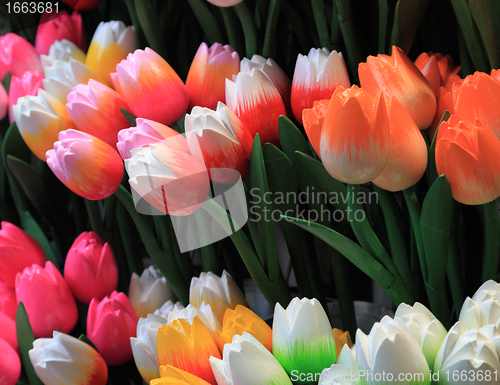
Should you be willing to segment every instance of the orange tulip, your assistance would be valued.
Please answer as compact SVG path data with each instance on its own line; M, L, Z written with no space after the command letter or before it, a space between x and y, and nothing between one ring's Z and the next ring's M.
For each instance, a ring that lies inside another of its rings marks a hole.
M390 137L389 124L384 100L380 91L374 99L363 89L354 85L349 90L338 86L333 95L324 120L320 141L320 156L327 171L335 178L345 183L356 184L366 183L374 179L382 172L389 155Z
M150 385L189 385L209 385L209 383L200 378L180 369L177 368L170 365L165 366L160 366L160 374L161 378L153 380Z
M159 365L171 365L201 378L213 385L217 385L208 359L212 356L220 359L221 355L211 334L206 328L199 317L194 317L192 325L183 319L174 320L171 324L160 327L157 337L158 357Z
M366 63L360 63L358 69L361 86L373 97L381 90L387 103L393 95L401 102L412 118L420 129L425 129L430 126L435 115L436 109L436 97L428 82L420 71L403 52L400 48L393 46L392 52L392 56L378 54L377 57L369 56Z
M337 360L344 345L347 345L350 349L351 347L352 349L353 345L350 335L348 331L343 331L339 329L335 328L333 328L333 333L336 346L337 358Z
M477 71L474 75L470 75L465 78L456 98L454 112L458 115L472 122L476 119L480 120L482 124L489 128L500 139L500 82L496 81L488 74Z
M435 54L431 52L426 53L424 52L415 60L414 64L422 73L429 82L436 96L440 87L446 84L450 76L457 74L461 67L455 67L452 58L448 55L443 55L439 53Z
M324 99L326 100L313 101L313 108L304 109L302 113L302 120L305 131L315 151L319 156L320 152L320 138L324 120L328 107L330 103L330 99Z
M473 123L456 115L452 115L447 122L443 122L438 133L435 155L438 174L444 174L449 181L454 199L461 203L471 205L477 205L491 202L500 196L500 140L478 120Z
M390 145L389 156L386 164L380 175L375 178L372 182L379 187L392 192L403 190L416 184L421 178L426 170L427 162L427 147L423 137L415 123L399 101L393 97L387 106L390 132Z
M266 322L245 306L239 305L234 310L230 309L226 310L221 331L219 330L215 330L215 341L221 353L223 352L224 346L227 343L231 343L234 335L241 335L245 332L247 332L256 338L260 342L270 351L272 352L272 329Z

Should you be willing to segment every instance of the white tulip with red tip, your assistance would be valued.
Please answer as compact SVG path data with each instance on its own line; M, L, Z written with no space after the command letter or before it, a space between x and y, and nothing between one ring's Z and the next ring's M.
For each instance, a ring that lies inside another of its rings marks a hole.
M268 350L254 337L248 333L244 332L242 336L238 335L234 336L231 344L227 343L224 347L222 360L212 357L210 359L213 372L218 385L291 385L292 383L287 374L280 364Z
M72 57L82 63L85 63L86 55L81 49L69 40L64 39L60 41L59 40L55 41L50 47L48 55L41 55L41 61L43 67L51 66L54 61L64 61L68 62Z
M183 319L192 324L194 317L198 316L208 330L213 334L215 333L215 330L221 330L221 324L218 319L214 312L210 306L206 304L201 304L198 308L190 304L186 308L180 309L179 308L171 310L168 314L168 324L171 324L174 320L179 319Z

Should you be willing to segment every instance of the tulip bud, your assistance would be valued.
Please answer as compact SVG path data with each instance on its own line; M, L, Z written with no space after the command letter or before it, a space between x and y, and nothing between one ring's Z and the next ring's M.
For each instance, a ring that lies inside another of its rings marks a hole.
M244 0L206 0L209 2L217 6L222 7L230 7L235 5L243 1Z
M132 274L128 295L133 308L138 318L145 317L149 314L160 308L166 301L170 300L175 301L176 299L175 295L160 271L152 266L144 270L140 277L135 273Z
M21 76L26 71L42 71L42 68L39 55L30 43L20 36L13 33L8 33L5 35L0 37L0 78L3 78L8 71L13 76Z
M13 76L12 75L9 90L9 121L10 123L14 122L14 115L12 109L17 102L20 97L26 96L30 95L33 96L37 95L39 88L43 88L43 73L40 71L33 71L35 72L25 71L21 77Z
M158 316L164 318L165 322L166 324L167 322L169 313L174 310L179 311L183 309L184 309L184 307L180 302L176 302L175 304L170 300L168 300L158 309L153 312L153 314Z
M59 12L44 13L41 17L36 35L35 46L38 53L42 55L48 55L51 46L55 41L59 41L65 39L77 45L81 50L85 49L85 33L81 16L78 12L74 12L71 16L65 11L63 10Z
M146 318L140 318L137 324L137 338L132 337L130 340L133 355L135 363L144 381L148 384L154 379L160 377L157 348L157 337L158 329L166 323L165 319L153 314L148 314Z
M285 107L282 99L277 89L265 74L261 70L254 68L249 74L241 72L235 77L234 82L226 78L226 105L236 114L250 134L253 139L258 132L262 144L269 142L279 146L278 124L278 120L281 115L286 115Z
M330 99L326 99L324 100L314 101L312 107L303 110L302 115L302 123L307 136L316 153L319 157L320 151L320 142L324 119L330 103Z
M336 347L332 329L328 318L320 302L315 299L310 300L306 298L300 299L294 298L285 310L278 302L275 308L272 332L272 348L273 354L290 376L294 370L300 373L315 373L320 374L323 369L331 366L336 361ZM308 380L304 381L299 379L296 383L311 383Z
M60 273L50 261L47 261L44 268L36 264L32 265L17 275L15 289L18 302L23 302L35 337L37 338L50 336L54 330L58 329L64 333L69 333L76 324L78 317L78 313L75 301L64 279Z
M489 280L482 285L476 292L472 298L468 297L464 302L458 320L470 329L479 329L487 325L493 325L498 328L500 325L500 319L498 315L500 314L500 285L493 280Z
M117 141L117 135L120 130L129 127L129 123L121 111L121 107L128 111L128 105L124 98L114 90L90 78L87 84L79 84L68 94L66 108L77 129L92 135L104 141L112 147L115 148Z
M78 195L90 200L98 200L106 198L113 194L121 183L123 176L123 163L117 151L101 140L87 133L70 129L59 133L59 140L54 143L54 149L46 152L47 164L61 182Z
M131 152L134 148L141 147L146 147L150 144L166 140L169 146L173 148L188 154L190 153L188 144L184 136L180 134L176 131L169 127L160 123L145 119L139 118L136 121L136 126L121 130L118 134L118 142L116 145L121 157L125 160L131 158Z
M21 365L20 360L18 354L7 342L0 338L0 352L2 352L2 358L0 361L0 384L5 385L14 385L17 383L21 373Z
M129 183L138 195L158 210L171 215L182 216L191 214L196 211L205 203L210 187L207 169L193 157L185 152L177 150L174 146L170 147L170 141L174 139L174 144L178 143L175 137L163 142L153 143L146 147L137 148L132 151L132 157L124 162L129 178Z
M215 109L219 101L225 104L225 79L231 79L233 75L237 74L239 70L239 58L238 53L234 51L232 47L218 43L214 43L210 48L203 42L198 49L189 70L186 81L186 88L190 99L189 106L190 111L194 106L205 107L211 109Z
M15 293L15 289L6 285L0 280L0 312L2 312L6 315L14 320L16 315L17 309L17 301Z
M194 385L209 385L209 383L200 378L180 369L170 365L165 366L160 366L160 372L161 378L153 380L150 385L179 385L183 384Z
M116 289L118 282L118 269L114 255L108 243L104 243L97 233L91 232L84 232L77 237L67 255L64 268L64 277L66 282L72 293L78 301L88 305L94 297L99 300L110 294Z
M25 268L34 264L43 265L46 260L42 247L27 233L23 230L8 222L2 221L0 231L0 280L9 287L14 288L15 286L16 275Z
M224 345L223 359L219 359L215 356L210 358L210 362L218 385L267 385L271 384L280 385L291 385L292 383L286 372L275 357L254 337L248 333L244 332L241 336L235 335L231 344Z
M10 317L6 314L0 310L0 340L4 341L8 344L17 352L19 352L17 337L16 332L16 326L15 319Z
M462 204L476 205L491 202L500 196L500 160L497 155L500 151L500 140L478 120L474 124L456 115L452 115L447 121L442 123L438 133L435 155L438 174L444 174L450 184L453 198Z
M222 276L219 277L211 272L206 273L202 272L199 278L193 277L191 281L189 299L190 304L197 307L204 303L210 305L222 324L224 315L226 309L235 309L237 305L241 305L249 307L241 291L230 275L224 269Z
M320 140L320 156L327 171L336 179L345 183L354 184L363 184L375 179L383 170L389 155L390 145L390 131L385 103L380 91L374 99L363 89L354 85L349 90L339 86L334 92L324 119Z
M8 109L9 105L9 98L5 89L3 85L0 85L0 120L4 118L7 114L8 111L11 111Z
M437 96L439 88L447 83L449 77L455 75L459 72L460 68L454 66L452 58L448 55L443 55L439 53L435 54L431 52L427 53L424 52L418 56L414 63L415 65L422 73L428 81L433 91Z
M102 22L98 26L94 34L87 53L86 61L86 65L103 79L108 86L112 86L110 74L116 71L116 65L126 58L128 54L136 50L137 46L134 27L132 26L127 27L123 22L119 21Z
M437 94L437 108L435 117L431 125L428 130L428 137L431 142L434 137L439 124L445 112L447 111L451 114L454 114L454 102L457 96L463 82L457 75L451 77L450 81L443 87L440 87Z
M87 319L87 336L94 344L108 365L117 365L122 364L132 358L132 351L130 342L130 338L136 336L136 327L138 322L133 308L126 295L115 291L109 296L100 301L92 299L89 307Z
M341 330L342 329L333 328L333 333L335 341L337 356L337 360L345 344L349 349L353 347L353 344L349 333L350 332Z
M50 47L48 55L41 55L41 62L43 67L51 66L55 60L69 62L70 58L72 58L82 63L85 63L86 55L82 50L69 40L64 39L60 41L55 41Z
M170 324L162 326L158 331L157 341L158 347L158 357L159 365L170 365L186 371L203 379L213 385L217 385L210 365L209 358L212 357L220 358L221 357L216 345L210 333L199 318L195 316L192 325L182 319L177 319Z
M164 59L150 48L143 50L137 50L133 53L128 55L126 60L122 60L116 67L116 72L111 74L112 81L116 90L124 96L134 115L140 117L153 120L168 125L175 122L181 118L187 110L189 102L189 97L185 86L181 79Z
M63 0L64 3L76 10L88 10L93 8L97 6L103 0Z
M212 335L214 337L216 332L221 329L221 325L216 315L210 306L206 304L201 304L198 308L190 304L185 308L178 302L168 313L168 320L167 324L171 324L173 322L177 319L183 319L192 324L195 317L198 316L203 323L207 329Z
M298 55L293 78L291 93L291 104L294 115L298 122L302 125L302 113L304 109L313 107L313 102L330 98L338 86L348 89L351 85L342 53L335 51L330 52L327 48L319 49L311 48L307 56Z
M219 183L233 183L248 174L249 160L253 139L239 118L227 107L219 101L216 111L206 108L194 107L191 113L185 116L185 130L191 153L198 161L206 166L212 181Z
M393 46L392 52L392 56L379 54L377 57L369 56L366 63L360 63L358 70L361 87L373 97L381 90L387 103L393 95L401 103L421 130L429 127L433 121L436 111L436 97L428 82L420 71L411 61L400 48Z

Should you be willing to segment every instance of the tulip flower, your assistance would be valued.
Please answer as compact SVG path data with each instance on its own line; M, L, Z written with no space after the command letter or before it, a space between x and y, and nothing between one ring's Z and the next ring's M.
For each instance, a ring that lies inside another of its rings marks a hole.
M460 68L454 66L452 58L448 55L443 55L439 53L435 54L431 52L427 53L424 52L418 56L414 63L415 65L422 73L428 81L433 91L437 96L439 88L447 83L449 77L455 75L459 72Z
M254 337L250 334L245 332L241 336L235 335L231 344L224 345L223 360L214 356L209 359L218 385L291 385L292 383L286 372L275 357Z
M303 110L302 115L302 122L307 136L313 148L318 156L320 153L320 142L321 134L323 126L324 119L330 103L330 99L323 100L314 101L312 107Z
M27 232L8 222L2 221L0 231L0 280L7 286L11 288L15 288L16 275L25 268L34 264L43 265L46 261L44 252L41 246Z
M292 83L291 94L291 105L293 113L297 121L302 125L302 110L313 107L313 102L324 99L330 99L338 85L348 89L351 85L342 53L335 51L330 52L327 48L319 49L312 48L306 56L299 54L297 60Z
M111 76L115 89L124 96L131 109L132 113L136 116L156 121L168 125L175 122L181 118L188 108L189 98L185 85L168 63L149 47L144 50L136 50L133 54L129 54L126 60L122 60L116 67L116 73L112 73Z
M29 357L37 375L45 385L55 385L63 383L67 384L96 385L102 385L106 384L108 375L108 370L105 362L100 354L92 347L86 343L72 336L54 330L52 338L39 338L33 342L33 347L29 352Z
M184 136L180 134L176 131L169 127L160 123L145 119L139 118L136 121L136 126L121 130L118 134L118 141L116 146L122 158L125 160L131 158L131 150L138 147L146 147L150 144L166 140L169 146L173 148L188 154L190 153L188 144Z
M359 328L356 335L356 355L357 369L364 374L365 378L372 378L366 382L372 384L383 383L375 379L377 374L390 373L397 379L400 373L404 374L411 373L412 380L401 381L402 384L425 384L430 385L430 371L425 357L418 343L411 333L400 319L395 319L385 316L380 323L375 323L367 337Z
M473 75L467 76L464 80L454 102L455 104L454 113L469 121L474 122L477 118L485 127L489 128L500 140L500 108L498 105L500 101L500 83L487 74L481 72L477 72Z
M167 324L171 324L173 322L177 319L183 319L192 324L195 317L199 317L209 332L215 337L215 333L221 329L221 325L216 315L212 309L209 304L201 304L198 308L190 304L185 308L178 303L168 312L167 319Z
M243 294L231 276L224 270L222 276L219 277L211 272L206 273L202 272L199 278L193 277L190 286L189 301L191 305L198 307L203 303L210 305L222 324L225 311L228 309L235 309L237 305L248 306Z
M86 54L79 48L75 44L68 40L64 39L60 41L56 41L50 46L48 55L41 55L41 61L44 68L52 65L54 61L64 61L69 62L71 57L72 58L84 64L86 59Z
M198 49L188 73L186 81L186 87L189 97L189 107L190 111L194 106L205 107L211 109L215 109L219 101L225 103L225 79L230 79L239 72L239 66L240 66L238 53L234 51L232 47L228 45L223 45L219 43L215 43L209 48L204 41Z
M192 325L182 319L177 319L170 324L162 326L158 331L157 341L158 347L158 357L159 365L171 365L201 378L213 385L217 385L210 366L209 357L221 358L217 347L210 333L199 318L195 316Z
M76 10L88 10L93 8L97 6L102 0L63 0L64 3Z
M344 331L340 329L334 328L332 329L335 341L337 355L337 359L339 356L345 344L346 346L347 344L348 348L352 348L353 344L350 335L348 331Z
M444 113L447 111L451 114L454 114L454 103L460 90L463 80L456 75L449 77L448 83L444 86L439 88L437 95L437 108L435 117L431 125L428 130L428 137L431 142L435 135L435 133L442 118Z
M269 142L279 146L278 123L279 116L286 115L285 107L282 99L277 89L265 74L261 70L254 68L249 74L241 72L236 76L234 82L226 78L226 105L240 118L245 128L249 131L252 140L258 132L262 144Z
M325 369L320 375L318 385L357 385L356 381L360 378L359 374L351 368L343 365L335 364L329 368Z
M482 285L476 292L472 298L467 297L462 307L458 320L470 329L479 329L484 326L493 325L498 328L500 325L500 285L493 280L489 280Z
M12 318L0 310L0 340L4 341L8 344L17 352L19 352L18 343L16 333L16 324L15 319Z
M4 385L14 385L17 383L21 373L21 364L20 359L17 353L7 342L0 338L0 350L2 353L2 358L0 361L0 383Z
M138 318L145 317L149 314L160 308L166 301L170 300L175 301L176 299L175 295L164 277L159 270L152 266L144 270L140 277L135 273L132 274L128 295L133 308Z
M278 302L275 307L272 331L272 348L273 354L290 376L295 370L299 373L319 373L336 362L336 347L332 329L327 315L320 302L315 299L310 300L306 298L300 299L294 298L285 310ZM310 381L299 380L295 383L309 383Z
M26 96L30 95L33 96L37 95L39 88L43 88L43 81L42 83L44 77L42 71L35 71L33 72L27 71L22 74L21 78L17 76L12 76L9 89L9 121L10 123L14 122L13 106L15 105L20 97Z
M53 148L54 144L57 140L59 132L63 131L74 125L69 116L65 108L64 104L42 89L38 89L38 96L27 96L19 98L13 108L14 119L18 129L26 144L35 155L41 160L46 161L46 152Z
M239 3L244 0L206 0L209 2L217 6L222 7L230 7L239 4Z
M170 365L160 367L160 372L161 378L153 380L149 385L180 385L184 384L193 385L209 385L209 383L200 378L180 369Z
M170 139L166 142L151 143L148 147L135 148L132 152L132 157L124 162L129 178L129 182L132 188L141 197L156 209L171 215L182 216L191 214L196 211L204 204L210 188L208 174L204 165L200 163L192 156L169 146Z
M369 56L366 63L360 63L358 69L361 86L364 89L373 97L380 91L382 91L387 103L392 96L396 97L401 103L421 130L429 127L433 121L436 111L436 97L428 82L420 71L411 61L400 48L393 46L392 55L390 56L379 54L377 57Z
M320 156L327 171L336 179L345 183L354 184L363 184L375 179L383 170L389 155L390 147L390 130L385 103L380 91L374 99L363 89L354 85L349 90L339 86L335 91L330 102L324 121L320 139Z
M164 318L165 322L166 324L167 322L169 313L173 310L175 310L179 311L183 309L184 309L184 307L180 302L176 302L175 304L170 300L168 300L158 309L153 312L153 314L158 316Z
M14 320L16 315L17 307L17 301L15 293L15 289L6 285L0 280L0 312L2 312L6 315Z
M226 310L224 317L222 329L215 331L215 340L220 351L223 352L224 346L225 344L230 343L235 335L242 335L244 331L250 334L263 344L265 348L272 352L272 331L268 324L248 308L244 306L238 305L234 310L230 309Z
M21 76L26 71L41 71L42 69L39 55L30 43L20 36L13 33L8 33L5 35L0 37L0 78L3 78L7 72L14 76Z
M387 105L390 135L390 141L389 154L386 164L382 171L372 182L380 188L390 191L400 191L415 185L421 178L425 172L428 158L427 151L427 146L423 137L415 123L411 117L399 101L393 97Z
M449 331L440 348L435 361L434 371L439 373L439 384L444 385L462 383L478 384L487 383L498 383L500 370L500 365L498 351L498 342L493 342L493 340L499 341L500 335L498 329L491 325L484 327L478 330L469 330L462 322L457 322ZM460 376L466 374L466 378Z
M15 287L18 303L23 302L35 337L37 338L50 336L54 330L58 329L64 333L69 333L75 327L78 317L78 313L75 301L64 279L60 273L50 261L47 261L44 267L34 264L24 269L23 272L17 275Z
M98 26L94 34L87 53L86 60L86 65L103 79L109 87L113 85L109 74L116 71L116 65L126 58L128 54L134 52L137 47L134 26L127 27L122 21L111 21L109 22L101 22Z
M338 354L336 364L343 365L352 369L357 367L356 366L356 350L355 345L351 343L350 346L348 344L344 344L342 348ZM335 328L334 330L334 335L335 333Z
M475 205L491 202L500 196L500 160L497 155L500 151L500 140L487 128L477 120L474 124L456 115L452 115L447 121L442 123L438 133L435 156L438 174L444 174L450 184L453 198L462 204Z
M148 314L146 318L140 318L137 325L137 338L133 337L130 340L133 355L136 366L145 382L148 384L154 379L160 377L157 349L157 337L158 329L165 324L165 319L153 314Z
M103 82L101 78L84 64L70 56L69 61L54 60L50 67L45 67L44 70L45 79L43 81L44 88L53 96L57 98L60 102L65 104L67 101L67 95L72 91L74 87L81 83L86 84L91 78L99 82Z
M60 41L64 39L72 42L82 50L85 50L85 33L81 15L77 12L73 12L71 16L65 11L63 10L59 12L45 13L41 16L36 35L35 48L40 55L47 55L52 44L56 41Z
M271 58L266 59L259 55L253 55L251 59L243 58L240 64L240 71L249 74L251 73L252 69L256 68L261 70L269 79L280 93L288 115L291 116L291 111L290 98L292 85L290 80L276 62Z
M403 321L418 343L426 359L430 369L433 369L436 356L443 341L447 334L447 331L440 321L424 306L418 302L411 306L403 303L398 306L394 317Z
M77 129L92 135L102 140L115 149L117 141L117 135L120 130L129 127L129 123L119 108L129 109L127 103L123 97L115 91L107 86L92 79L90 79L87 84L79 84L68 94L66 108Z
M3 85L0 85L0 120L4 118L7 114L9 105L9 97Z
M219 101L216 111L206 108L194 107L191 113L185 116L185 130L188 143L192 154L200 163L205 164L212 181L219 183L234 183L247 174L249 169L249 160L253 139L239 118L227 107Z
M104 243L97 233L91 232L82 232L76 239L67 254L64 267L64 277L66 282L72 293L78 301L88 305L94 297L99 300L110 294L116 289L118 282L118 267L112 250L108 243Z
M115 291L109 296L100 301L94 298L91 302L89 307L87 319L87 336L94 344L108 365L117 365L122 364L132 358L132 351L130 341L130 337L136 337L137 318L131 304L126 295Z
M111 196L119 186L123 177L123 163L117 151L101 140L87 133L70 129L59 133L58 141L54 143L54 149L47 151L46 156L48 165L61 182L78 195L90 200L99 200Z

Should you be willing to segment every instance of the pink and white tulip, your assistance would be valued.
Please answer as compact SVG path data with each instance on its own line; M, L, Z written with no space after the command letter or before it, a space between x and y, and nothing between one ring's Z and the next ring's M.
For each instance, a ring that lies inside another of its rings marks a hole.
M13 106L15 105L20 97L31 95L32 96L36 96L39 88L43 88L43 80L44 76L41 71L33 71L35 72L26 71L20 77L16 76L12 76L9 89L9 119L10 123L14 122Z

